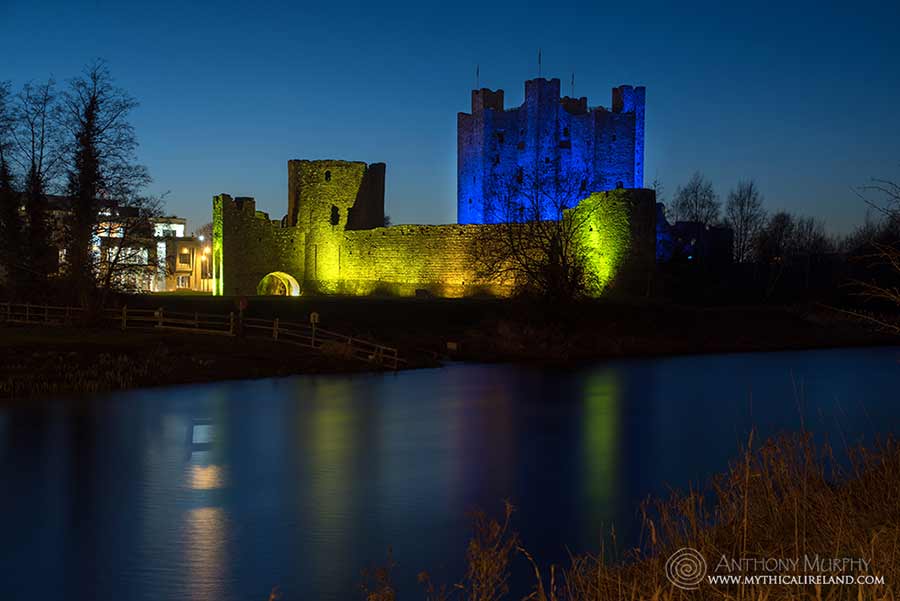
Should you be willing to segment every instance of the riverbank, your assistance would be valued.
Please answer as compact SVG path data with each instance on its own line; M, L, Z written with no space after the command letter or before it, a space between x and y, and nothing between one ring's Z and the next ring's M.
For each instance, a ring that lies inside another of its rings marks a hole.
M372 370L374 366L266 340L237 338L215 335L146 332L54 326L1 326L0 334L0 399L16 399L66 394L86 394L114 390L238 379L284 376L300 373L348 373Z
M675 493L669 498L650 500L640 507L644 534L638 546L621 553L614 548L587 555L571 555L567 565L546 566L528 552L528 542L515 533L515 514L510 504L499 521L476 512L473 536L465 552L467 570L457 583L443 587L436 585L425 571L419 577L427 599L449 599L441 591L454 590L469 598L483 598L477 593L489 590L494 600L523 598L527 591L509 591L510 573L521 568L532 574L529 599L537 601L586 601L600 599L628 599L636 601L670 599L808 601L851 599L870 601L895 599L900 587L900 501L900 445L893 439L836 453L828 445L816 444L810 434L781 435L758 446L751 435L745 450L704 490ZM390 601L419 595L396 596L390 565L364 573L363 590L368 601Z
M875 331L834 311L819 307L691 307L636 301L594 301L553 310L533 304L492 299L410 299L319 297L288 298L263 297L250 299L244 316L306 323L311 312L318 312L321 326L397 348L409 368L437 366L442 358L479 362L532 362L559 364L614 358L686 354L749 352L899 344L896 336ZM154 331L87 330L73 327L7 326L0 336L0 398L18 398L152 386L311 373L346 373L378 369L372 365L269 340ZM235 300L209 297L139 296L122 299L130 307L228 314Z
M638 356L734 352L749 352L900 344L900 336L874 331L871 326L820 305L776 306L693 306L636 298L588 300L561 308L514 300L485 298L466 299L312 296L296 298L280 297L256 297L248 299L247 316L306 322L313 311L319 315L321 327L347 332L401 349L402 356L427 355L479 362L514 361L566 361ZM170 297L142 296L123 299L129 306L162 307L175 311L228 312L233 310L237 299L225 297Z

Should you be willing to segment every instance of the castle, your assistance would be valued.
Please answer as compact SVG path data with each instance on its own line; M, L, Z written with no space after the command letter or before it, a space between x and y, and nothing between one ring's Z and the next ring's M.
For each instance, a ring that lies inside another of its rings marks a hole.
M507 200L499 198L526 174L553 172L552 180L576 183L576 193L562 199L572 205L586 196L577 194L624 188L643 188L645 88L625 85L613 89L611 110L602 107L588 108L587 98L560 97L560 80L539 78L525 82L525 101L519 108L504 110L504 90L474 89L471 95L471 113L458 113L458 176L457 207L458 223L498 223L507 217L495 208ZM556 211L549 208L543 212L552 217Z
M592 177L570 210L591 210L590 226L581 243L603 289L614 282L643 281L653 265L655 250L655 194L640 188L643 135L643 89L623 86L614 90L613 111L587 110L586 100L559 99L559 81L539 79L525 83L539 108L532 117L529 100L517 111L502 112L502 91L473 90L473 115L460 114L459 189L460 207L457 224L384 226L384 200L385 164L329 160L292 160L288 162L288 208L283 218L273 220L256 208L254 198L218 195L213 198L213 294L222 295L329 293L353 295L372 294L458 296L478 294L509 295L515 282L503 280L483 281L477 273L474 242L490 228L501 227L473 207L485 206L484 196L494 189L491 183L530 156L554 170L588 167ZM504 141L497 126L484 123L513 122L520 113L533 130ZM514 162L486 165L498 144L521 154ZM480 186L478 194L465 184L473 172ZM474 132L490 131L490 140L474 141ZM544 149L530 150L529 142Z

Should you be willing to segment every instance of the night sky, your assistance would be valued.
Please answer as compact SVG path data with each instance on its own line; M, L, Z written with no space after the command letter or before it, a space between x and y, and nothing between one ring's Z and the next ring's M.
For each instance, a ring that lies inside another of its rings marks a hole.
M521 104L525 79L537 76L537 48L542 48L544 76L561 78L565 94L574 70L577 96L588 95L589 105L610 105L610 88L623 83L647 86L646 185L659 176L668 198L697 168L710 177L721 197L743 176L757 179L770 210L787 209L824 218L830 231L847 231L865 218L865 208L851 190L875 176L900 179L900 2L808 3L742 3L564 2L519 3L483 2L302 2L276 3L184 1L164 2L0 0L0 78L15 85L52 76L62 84L95 58L105 58L116 79L142 103L133 120L140 142L139 159L151 169L154 193L168 192L167 211L189 218L192 229L210 220L211 197L218 192L255 196L259 207L278 219L286 212L288 158L327 158L387 162L387 211L395 222L439 223L456 221L456 112L469 110L476 64L480 65L481 86L505 89L507 107Z

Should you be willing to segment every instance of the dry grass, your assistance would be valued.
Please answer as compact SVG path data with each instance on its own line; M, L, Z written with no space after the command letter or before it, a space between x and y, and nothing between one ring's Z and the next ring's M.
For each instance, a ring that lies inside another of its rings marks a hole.
M646 503L642 509L644 529L640 546L627 552L625 559L608 561L604 554L572 556L568 565L541 568L510 528L511 506L502 523L477 515L474 535L467 552L468 570L460 584L436 589L427 576L421 577L427 601L469 600L492 601L508 598L507 577L511 560L529 561L534 573L533 591L524 599L539 601L662 601L712 599L725 601L840 600L872 601L897 599L900 588L900 446L892 438L871 448L858 447L846 450L846 461L838 462L830 446L816 446L808 434L779 437L755 448L752 434L738 461L713 481L710 491L693 491ZM709 574L728 573L716 570L720 558L791 558L817 555L826 558L863 558L871 562L867 574L882 576L884 584L701 584L698 590L681 590L667 580L665 566L667 558L685 546L699 551L707 561ZM368 601L392 601L396 598L387 573L387 588L363 589Z

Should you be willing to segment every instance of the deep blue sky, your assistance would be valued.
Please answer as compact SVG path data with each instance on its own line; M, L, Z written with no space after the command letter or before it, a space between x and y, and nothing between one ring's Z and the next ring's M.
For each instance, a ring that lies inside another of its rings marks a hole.
M507 106L521 104L524 80L537 75L536 49L543 48L543 75L561 78L566 93L571 72L576 71L576 94L588 96L590 105L610 105L610 87L624 83L647 86L646 185L658 175L668 196L698 168L711 178L721 197L742 177L755 177L770 209L787 209L821 217L832 231L846 231L865 218L865 209L850 189L875 176L900 178L900 2L771 3L555 2L303 2L267 3L191 0L173 2L0 0L0 80L68 79L94 58L105 58L118 82L142 103L133 120L141 143L139 155L154 177L153 192L169 191L167 211L188 217L192 228L208 221L212 194L255 195L260 208L279 218L286 211L286 161L291 158L335 158L388 163L386 209L395 222L455 222L456 172L456 112L468 111L476 64L480 64L482 86L506 89Z

